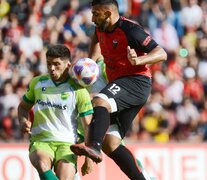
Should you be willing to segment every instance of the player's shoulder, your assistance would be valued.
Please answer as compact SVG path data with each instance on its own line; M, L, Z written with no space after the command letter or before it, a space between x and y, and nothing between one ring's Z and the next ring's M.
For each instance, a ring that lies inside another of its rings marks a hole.
M121 28L128 29L129 30L134 28L143 29L141 25L137 22L122 16L121 16L118 22L118 26Z
M43 75L40 75L36 76L31 79L30 84L38 84L36 83L46 81L50 80L50 76L47 74Z
M39 83L50 80L50 76L47 74L43 75L41 75L33 77L30 82L30 85L33 86L37 85Z
M87 89L85 87L79 86L76 90L75 88L76 93L84 95L82 94L88 94L89 93Z
M45 74L43 75L39 75L32 78L32 81L43 81L50 80L51 79L49 75L50 74Z

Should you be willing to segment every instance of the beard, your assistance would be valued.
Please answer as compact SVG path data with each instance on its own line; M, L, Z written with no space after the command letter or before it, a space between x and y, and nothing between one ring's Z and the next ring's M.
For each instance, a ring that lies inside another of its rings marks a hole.
M107 31L106 30L108 26L108 23L106 19L105 21L103 21L100 25L96 25L101 32Z

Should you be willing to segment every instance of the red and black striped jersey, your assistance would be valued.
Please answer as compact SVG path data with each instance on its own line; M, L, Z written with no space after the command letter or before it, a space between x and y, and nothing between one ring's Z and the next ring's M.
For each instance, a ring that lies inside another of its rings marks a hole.
M116 28L111 32L104 32L100 31L96 27L96 33L101 48L101 52L104 57L104 61L106 65L106 71L109 82L110 81L114 80L120 77L138 74L142 74L151 77L150 69L147 65L143 65L135 66L131 65L127 57L127 47L128 45L135 50L138 56L145 55L143 54L148 53L158 45L151 37L140 25L124 17L120 17L120 18L116 24Z

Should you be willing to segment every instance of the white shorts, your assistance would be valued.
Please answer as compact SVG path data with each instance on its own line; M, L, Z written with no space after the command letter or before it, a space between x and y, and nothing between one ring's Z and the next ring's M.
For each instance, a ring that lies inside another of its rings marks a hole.
M120 136L118 125L117 124L113 124L111 125L110 125L106 133L106 134L113 135L120 139L121 139L121 134Z

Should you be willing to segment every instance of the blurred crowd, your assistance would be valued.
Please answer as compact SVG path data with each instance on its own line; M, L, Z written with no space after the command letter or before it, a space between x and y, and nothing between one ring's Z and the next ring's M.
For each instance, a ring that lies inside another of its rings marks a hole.
M118 0L120 14L140 23L147 32L165 49L168 54L168 60L164 63L151 66L153 77L153 84L152 93L146 105L137 116L127 136L127 140L133 140L147 142L158 142L162 143L171 142L202 142L207 140L207 101L206 97L207 93L207 0ZM17 115L17 106L32 77L46 72L45 53L48 44L54 44L59 43L67 45L71 50L73 59L77 59L81 57L87 57L88 53L88 48L95 25L91 21L90 0L1 0L0 3L0 141L27 141L27 137L23 137L19 130L19 125Z

